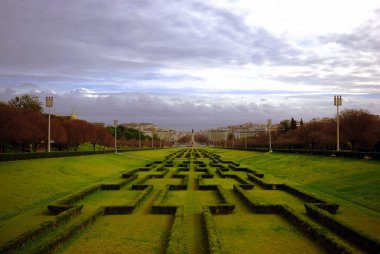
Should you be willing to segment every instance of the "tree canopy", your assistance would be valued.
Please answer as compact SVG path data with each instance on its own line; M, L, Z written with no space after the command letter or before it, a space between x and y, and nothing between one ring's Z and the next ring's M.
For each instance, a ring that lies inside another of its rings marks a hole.
M16 108L21 108L28 109L41 113L43 112L42 104L37 96L26 94L25 94L21 96L17 96L9 101L8 104L10 106Z

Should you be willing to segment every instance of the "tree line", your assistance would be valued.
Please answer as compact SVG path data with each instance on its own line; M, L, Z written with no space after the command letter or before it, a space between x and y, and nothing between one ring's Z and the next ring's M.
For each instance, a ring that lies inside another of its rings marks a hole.
M45 150L47 146L48 132L48 115L43 112L42 104L36 96L28 95L14 98L7 103L0 101L0 152L9 151L32 151ZM113 147L114 143L114 127L104 127L96 126L83 120L72 119L55 115L51 115L51 147L59 151L66 150L72 150L76 151L81 144L92 144L94 151L98 144L98 149L103 149L106 147ZM118 143L121 145L132 145L137 146L138 144L139 131L134 129L125 128L118 125L117 130ZM148 138L140 132L140 140L144 141Z
M6 151L9 146L15 150L28 151L44 150L47 146L47 134L48 116L43 111L42 104L36 96L28 95L14 98L7 103L0 101L0 152ZM271 131L272 147L280 149L303 149L332 150L336 149L336 140L337 132L335 119L314 120L305 124L302 119L298 123L294 118L281 121L277 129ZM98 148L113 147L115 130L113 126L103 127L96 126L85 121L52 115L51 120L51 133L52 147L58 150L77 150L80 144L92 144L94 150ZM339 114L340 125L340 148L344 150L363 151L380 151L380 118L365 110L359 109L346 109ZM160 147L168 145L153 135L153 140L136 129L128 128L119 125L116 130L119 146L151 146ZM263 148L269 147L268 133L251 138L234 140L234 135L228 135L227 146ZM195 142L204 144L209 143L206 137L200 134L195 134ZM179 143L189 143L191 139L191 134L180 138Z
M314 120L307 123L303 123L302 118L298 125L293 118L290 120L281 121L278 129L271 132L272 148L285 149L304 149L327 150L332 150L336 149L337 137L337 123L335 119ZM380 118L363 109L346 109L339 114L340 130L340 148L344 150L361 151L375 151L380 152ZM247 146L257 148L267 148L269 145L268 133L247 140ZM245 140L239 140L234 143L241 147L245 146ZM231 145L231 139L228 144Z

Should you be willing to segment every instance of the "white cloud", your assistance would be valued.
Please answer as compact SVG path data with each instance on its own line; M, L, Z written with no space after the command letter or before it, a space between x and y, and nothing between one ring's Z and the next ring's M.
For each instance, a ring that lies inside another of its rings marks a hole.
M296 37L303 36L320 35L328 33L345 33L349 32L364 22L373 14L373 10L380 7L379 1L375 0L352 1L340 0L323 0L315 1L293 0L282 1L274 0L268 0L264 1L258 0L247 0L223 1L215 0L214 3L231 9L238 13L245 14L247 23L256 26L260 26L264 27L270 31L279 34L288 34Z
M330 96L341 92L348 100L348 106L367 108L379 115L380 72L380 34L379 29L380 11L374 12L380 5L373 0L354 1L248 0L181 1L115 0L110 3L98 0L81 0L72 2L41 0L19 2L4 0L0 9L0 93L3 100L20 93L54 94L57 98L57 111L70 113L73 107L85 119L110 122L114 118L149 121L180 127L186 124L204 126L221 124L225 121L264 121L271 114L273 119L295 116L316 117L330 114ZM305 111L310 109L310 104L315 105L312 111Z

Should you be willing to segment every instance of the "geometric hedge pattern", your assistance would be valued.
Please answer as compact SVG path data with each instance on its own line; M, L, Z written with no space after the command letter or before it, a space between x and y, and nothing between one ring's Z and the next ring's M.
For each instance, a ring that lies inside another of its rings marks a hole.
M122 174L118 182L94 184L78 193L68 196L49 205L45 222L0 246L0 253L205 253L353 253L357 252L380 253L380 245L377 241L337 220L334 215L339 208L339 204L333 204L317 196L287 184L266 182L264 175L251 168L242 167L233 161L227 161L205 149L181 149L159 161L155 161Z

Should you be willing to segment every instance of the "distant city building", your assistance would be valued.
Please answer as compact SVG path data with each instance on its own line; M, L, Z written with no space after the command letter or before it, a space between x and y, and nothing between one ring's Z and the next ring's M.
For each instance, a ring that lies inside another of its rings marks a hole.
M77 120L78 119L77 116L73 110L71 114L72 115L66 116L58 116L62 119L69 120Z
M207 135L206 135L208 140L213 141L225 140L229 137L228 136L229 131L226 129L212 129L207 131Z
M335 121L335 119L326 117L322 118L314 118L310 121L313 122L326 122Z
M242 139L246 138L255 137L257 136L255 131L253 130L240 130L236 131L237 135L237 139Z
M104 128L105 127L105 123L103 122L96 122L94 123L89 123L92 125L96 127L103 127Z
M178 137L175 130L167 129L158 129L156 132L157 136L160 140L173 141L177 141L178 139Z
M141 130L142 132L147 131L155 131L159 128L157 126L151 123L137 123L131 122L133 123L124 123L120 125L126 128L130 128L138 130Z

